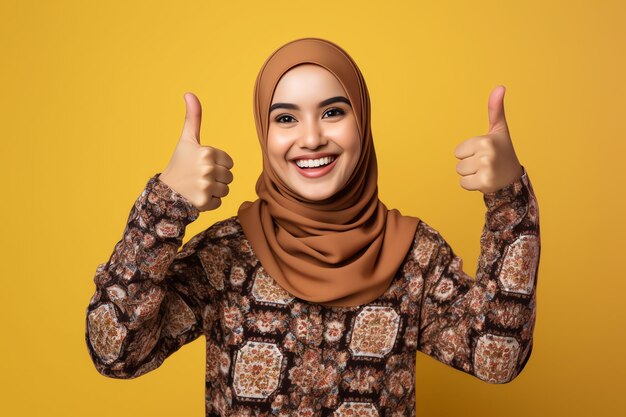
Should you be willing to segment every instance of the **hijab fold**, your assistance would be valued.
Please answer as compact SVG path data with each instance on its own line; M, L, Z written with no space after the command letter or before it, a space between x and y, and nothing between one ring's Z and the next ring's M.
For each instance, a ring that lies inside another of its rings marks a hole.
M362 305L373 301L386 291L412 244L419 221L418 217L404 216L396 209L389 210L378 198L377 163L371 130L369 94L363 76L352 58L338 45L320 38L303 38L287 43L278 49L266 60L256 79L253 104L257 132L263 155L263 170L257 181L256 191L259 198L255 202L246 201L239 207L238 216L244 232L265 271L284 289L298 298L332 307L346 307ZM295 66L306 63L320 65L335 75L346 91L354 112L361 139L361 156L345 187L328 199L317 201L308 200L287 186L273 171L268 158L267 139L270 106L275 88L283 74Z

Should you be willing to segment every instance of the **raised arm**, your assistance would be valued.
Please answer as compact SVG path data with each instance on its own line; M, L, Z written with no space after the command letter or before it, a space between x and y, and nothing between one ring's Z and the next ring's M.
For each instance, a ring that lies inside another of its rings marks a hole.
M481 252L475 281L463 271L461 259L439 233L426 225L418 232L425 234L425 239L432 239L436 247L424 277L424 295L421 309L418 350L446 364L490 383L507 383L516 377L524 368L531 354L536 313L536 289L540 250L539 219L538 206L531 183L524 168L521 178L495 192L484 194L484 200L487 207L486 219L481 238Z
M104 376L127 379L137 377L159 367L166 358L185 344L195 340L203 333L206 323L206 306L215 302L214 298L218 296L213 288L208 285L203 269L195 250L203 238L203 232L195 236L179 252L186 226L199 216L199 211L185 198L167 186L156 174L148 182L144 190L132 207L122 239L116 245L109 261L98 266L94 279L96 290L86 310L86 341L89 353L97 370Z

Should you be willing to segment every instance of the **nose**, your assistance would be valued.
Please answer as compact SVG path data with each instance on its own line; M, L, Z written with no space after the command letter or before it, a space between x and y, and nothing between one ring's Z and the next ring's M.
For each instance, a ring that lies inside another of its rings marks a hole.
M316 149L327 144L328 140L324 134L324 130L319 122L313 121L314 122L306 123L297 143L301 148Z

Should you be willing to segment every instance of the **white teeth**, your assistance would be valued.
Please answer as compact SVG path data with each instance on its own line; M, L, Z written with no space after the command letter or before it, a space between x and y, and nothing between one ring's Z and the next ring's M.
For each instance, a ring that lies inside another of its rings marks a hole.
M317 159L301 160L296 160L296 164L300 167L302 168L309 167L317 167L322 165L326 165L332 162L335 158L334 156L329 156L321 158Z

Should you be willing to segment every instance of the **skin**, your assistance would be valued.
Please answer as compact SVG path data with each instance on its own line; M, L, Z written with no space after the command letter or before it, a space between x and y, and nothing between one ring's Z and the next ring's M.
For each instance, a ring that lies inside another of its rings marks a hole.
M356 166L361 150L361 143L354 113L349 103L335 102L320 106L320 103L335 97L344 97L347 101L347 95L340 83L330 72L319 66L308 64L295 67L283 76L277 86L271 105L286 102L299 109L271 108L268 142L268 154L271 167L286 184L304 198L311 200L323 200L331 197L345 185ZM158 178L187 199L201 211L213 210L221 205L221 199L229 193L229 185L233 180L233 160L225 151L200 143L201 106L197 97L190 92L184 95L187 109L183 131L168 165ZM494 193L521 177L523 170L514 150L504 111L505 86L496 86L488 98L489 130L487 134L470 138L461 143L455 149L454 154L459 160L455 169L461 177L460 186L469 191L477 190L485 194ZM321 152L336 155L335 165L329 173L317 178L307 178L301 174L293 161L297 157L308 159Z
M460 184L462 188L471 191L477 190L485 194L493 193L503 188L521 177L523 169L516 155L513 145L505 115L504 104L505 87L501 85L495 87L490 94L488 102L489 130L487 134L470 138L459 144L454 151L454 156L460 160L456 166L456 172L461 175Z
M285 103L297 106L298 109L280 107L274 109L270 107L267 149L270 165L278 177L291 189L304 198L316 201L327 199L342 189L356 167L361 151L361 141L354 113L350 104L343 102L334 102L320 107L320 103L332 97L348 97L343 87L334 75L322 67L311 64L302 64L291 69L282 76L275 90L271 105ZM330 153L336 155L335 166L327 174L317 178L308 178L302 175L295 164L294 158L315 159L310 157L316 153Z
M193 93L186 93L184 97L186 105L186 114L182 133L178 141L173 154L167 166L159 176L158 179L187 199L201 212L213 210L220 206L223 198L229 193L229 185L233 180L232 169L234 165L232 158L225 152L217 148L207 145L202 145L200 141L200 132L202 113L200 101Z

